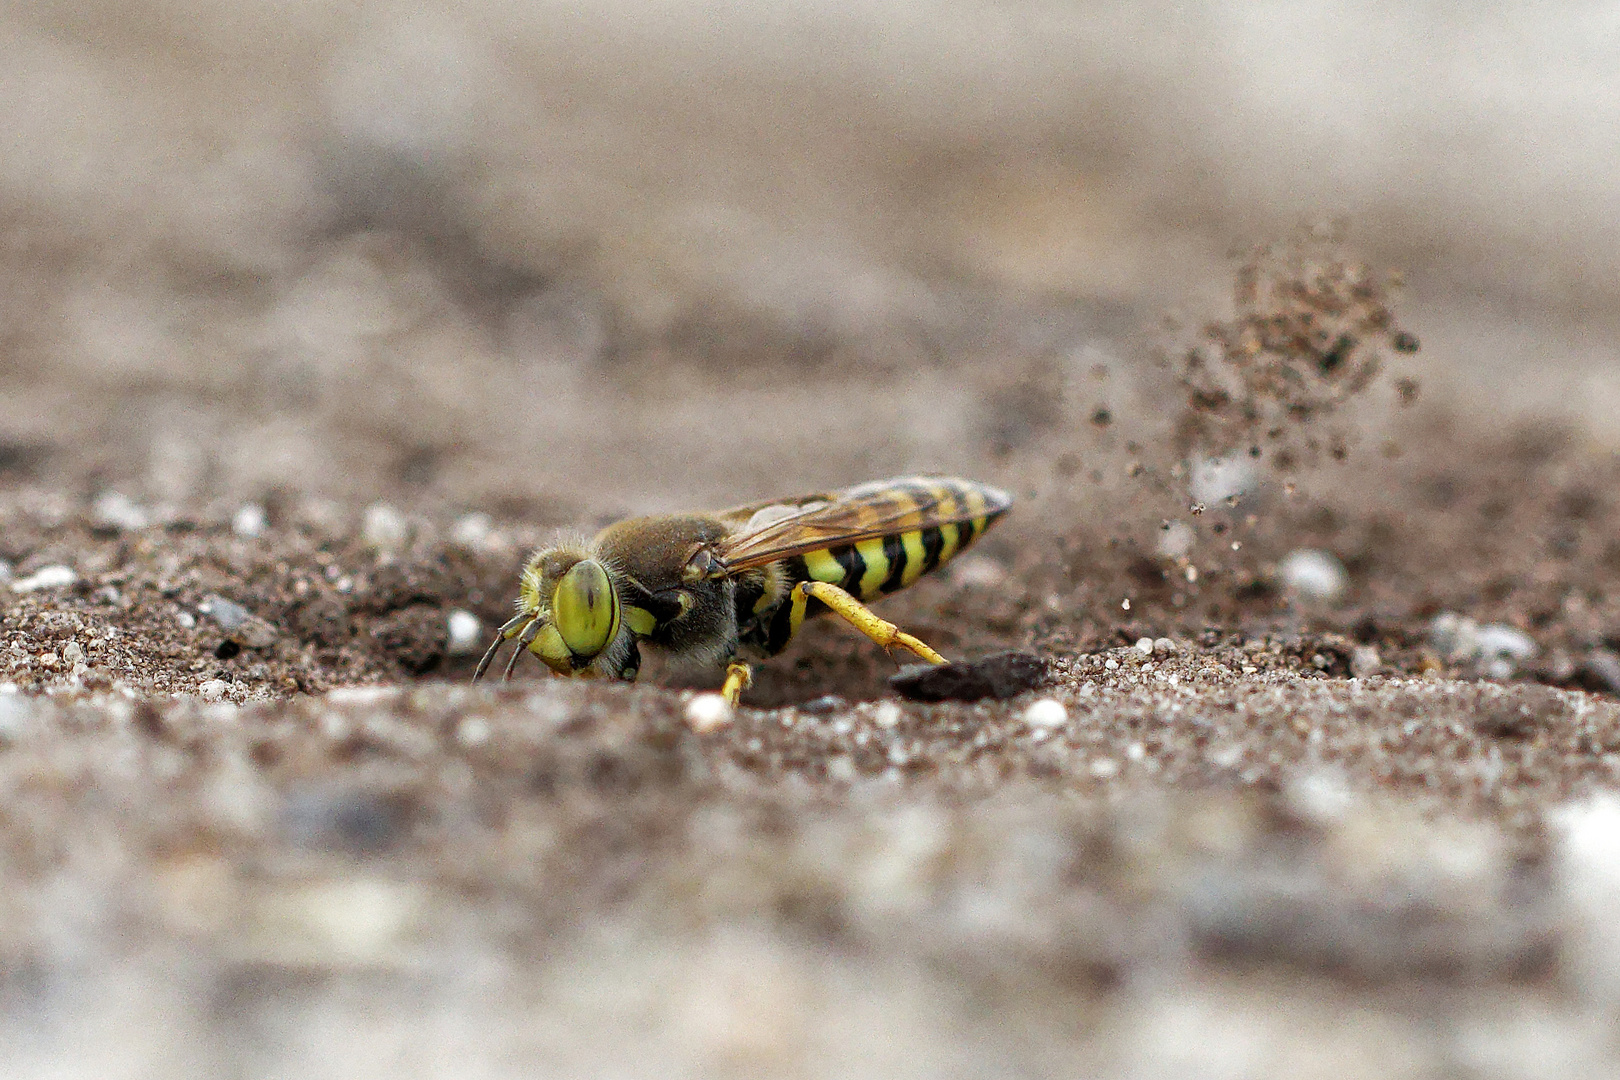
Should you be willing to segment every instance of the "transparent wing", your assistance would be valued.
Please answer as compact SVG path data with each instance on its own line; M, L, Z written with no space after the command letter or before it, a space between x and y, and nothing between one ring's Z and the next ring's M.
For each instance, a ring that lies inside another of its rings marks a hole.
M721 519L734 525L737 530L720 543L715 554L729 570L737 571L817 550L912 530L970 520L1005 510L1011 501L1004 493L981 484L946 478L910 477L869 483L839 491L738 507L720 514Z

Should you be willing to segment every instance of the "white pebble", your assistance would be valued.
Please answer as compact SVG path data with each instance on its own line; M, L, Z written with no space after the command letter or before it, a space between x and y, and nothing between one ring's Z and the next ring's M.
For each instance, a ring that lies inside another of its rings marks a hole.
M1153 647L1156 652L1167 654L1177 652L1177 647L1175 643L1172 639L1165 637L1154 639Z
M1364 678L1377 673L1381 667L1381 658L1376 648L1369 645L1362 645L1354 648L1351 655L1350 666L1351 673L1358 678Z
M77 575L70 567L63 565L51 565L42 568L27 577L11 581L10 585L13 591L23 593L44 589L65 587L73 584L77 579Z
M1135 649L1145 656L1151 656L1154 648L1154 642L1152 638L1144 637L1135 642Z
M1092 761L1089 766L1090 775L1094 778L1100 780L1112 779L1120 773L1120 767L1117 762L1109 758L1099 758Z
M1348 576L1340 560L1330 553L1314 549L1300 549L1292 552L1283 560L1279 570L1285 588L1303 599L1333 604L1342 598L1348 586Z
M1444 658L1453 661L1467 660L1477 657L1479 653L1477 638L1479 626L1475 620L1447 610L1436 615L1429 625L1429 637L1431 642Z
M1240 497L1254 490L1258 483L1259 475L1252 459L1246 454L1236 453L1224 457L1200 459L1192 463L1189 487L1190 496L1195 503L1215 504Z
M400 688L380 685L357 685L340 687L329 690L326 695L328 701L335 704L355 706L375 705L390 701L401 694Z
M477 616L465 610L458 609L451 611L447 619L448 641L447 651L451 655L468 655L480 652L483 645L483 629L481 621Z
M203 700L209 702L219 702L224 700L230 684L220 679L211 679L200 684L198 691Z
M464 515L454 522L450 534L452 542L461 547L469 549L477 549L483 547L489 539L493 530L493 522L487 514L475 512Z
M975 554L956 559L950 565L949 575L953 583L958 587L968 587L993 589L1003 584L1007 577L1007 571L998 563L989 557Z
M1194 528L1182 521L1169 521L1162 527L1156 546L1156 553L1163 558L1174 560L1186 557L1192 549L1196 538Z
M879 727L891 728L897 725L902 717L902 710L897 703L890 701L881 701L873 709L873 720Z
M279 634L275 627L243 606L216 594L209 594L198 606L198 612L210 618L228 634L241 644L250 648L267 648L275 642Z
M1048 730L1063 726L1067 722L1068 716L1065 706L1060 702L1051 698L1041 698L1032 702L1024 711L1023 718L1026 725L1033 729Z
M147 527L150 519L147 511L119 492L109 490L98 495L91 505L90 516L93 523L101 528L117 530L136 531Z
M1126 746L1125 755L1128 760L1134 762L1141 762L1145 760L1147 756L1147 751L1145 745L1140 742L1134 742Z
M14 741L26 733L32 725L34 709L29 699L16 693L15 684L6 684L12 686L12 693L0 694L0 741Z
M404 547L409 537L409 523L401 513L388 504L378 502L367 507L363 515L361 529L361 539L368 547L385 552L396 551Z
M236 630L251 618L252 614L244 607L215 594L209 594L198 606L198 612L213 619L226 633Z
M462 746L471 748L487 743L491 737L492 729L489 720L479 716L470 716L462 719L458 724L456 730L456 739Z
M1493 678L1510 678L1519 665L1537 655L1537 647L1533 639L1518 629L1504 624L1479 625L1474 619L1451 612L1442 612L1431 622L1429 632L1430 642L1452 663L1475 662L1482 673Z
M690 729L700 734L710 732L730 723L734 717L734 708L721 694L711 692L696 695L687 704L684 711L684 717Z
M1323 826L1342 821L1354 807L1356 798L1346 775L1340 770L1330 767L1317 767L1296 775L1286 785L1284 791L1286 799L1296 811L1307 820Z
M1536 655L1537 647L1534 641L1526 634L1513 627L1502 624L1488 624L1478 628L1476 641L1481 654L1487 657L1504 657L1516 661L1528 660Z
M264 507L255 503L247 503L240 507L231 518L231 529L235 535L245 538L254 538L262 535L268 525L267 513Z

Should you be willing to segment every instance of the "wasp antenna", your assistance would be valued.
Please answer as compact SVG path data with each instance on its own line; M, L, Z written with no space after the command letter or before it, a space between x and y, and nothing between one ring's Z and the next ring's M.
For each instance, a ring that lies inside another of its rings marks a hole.
M521 643L513 650L504 668L502 676L502 682L508 682L513 674L517 661L524 649Z
M530 621L518 639L517 643L504 669L502 677L503 682L509 681L521 654L528 645L533 642L539 631L541 624L539 618Z
M520 613L501 627L498 631L494 640L483 655L473 674L472 681L476 683L485 673L494 659L501 644L508 640L512 633L527 617Z
M505 640L503 636L497 635L480 660L472 677L472 682L477 683L486 672L494 659L499 648Z

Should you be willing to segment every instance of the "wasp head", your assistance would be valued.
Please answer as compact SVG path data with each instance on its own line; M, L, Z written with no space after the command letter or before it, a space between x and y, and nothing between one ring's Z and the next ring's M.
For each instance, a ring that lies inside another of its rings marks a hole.
M611 574L601 561L582 550L560 547L538 551L524 568L520 580L517 616L503 626L479 665L474 678L482 676L502 643L516 637L518 644L504 671L509 678L519 653L526 648L558 675L590 677L601 673L597 661L619 637L622 607Z

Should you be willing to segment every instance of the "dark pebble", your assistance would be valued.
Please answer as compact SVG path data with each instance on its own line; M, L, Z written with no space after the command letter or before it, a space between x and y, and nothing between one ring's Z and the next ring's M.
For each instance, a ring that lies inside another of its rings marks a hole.
M1577 675L1580 684L1589 689L1604 691L1611 693L1620 693L1620 656L1607 649L1594 649L1585 659Z
M316 786L294 790L286 799L280 815L280 824L291 841L304 849L345 851L358 854L373 854L389 850L398 844L412 824L415 808L412 799L403 793L366 791L343 787Z
M1049 669L1047 659L1025 652L1007 651L992 654L976 660L952 662L941 665L919 665L909 666L890 678L890 686L903 697L918 701L977 701L985 698L1006 699L1045 684Z

